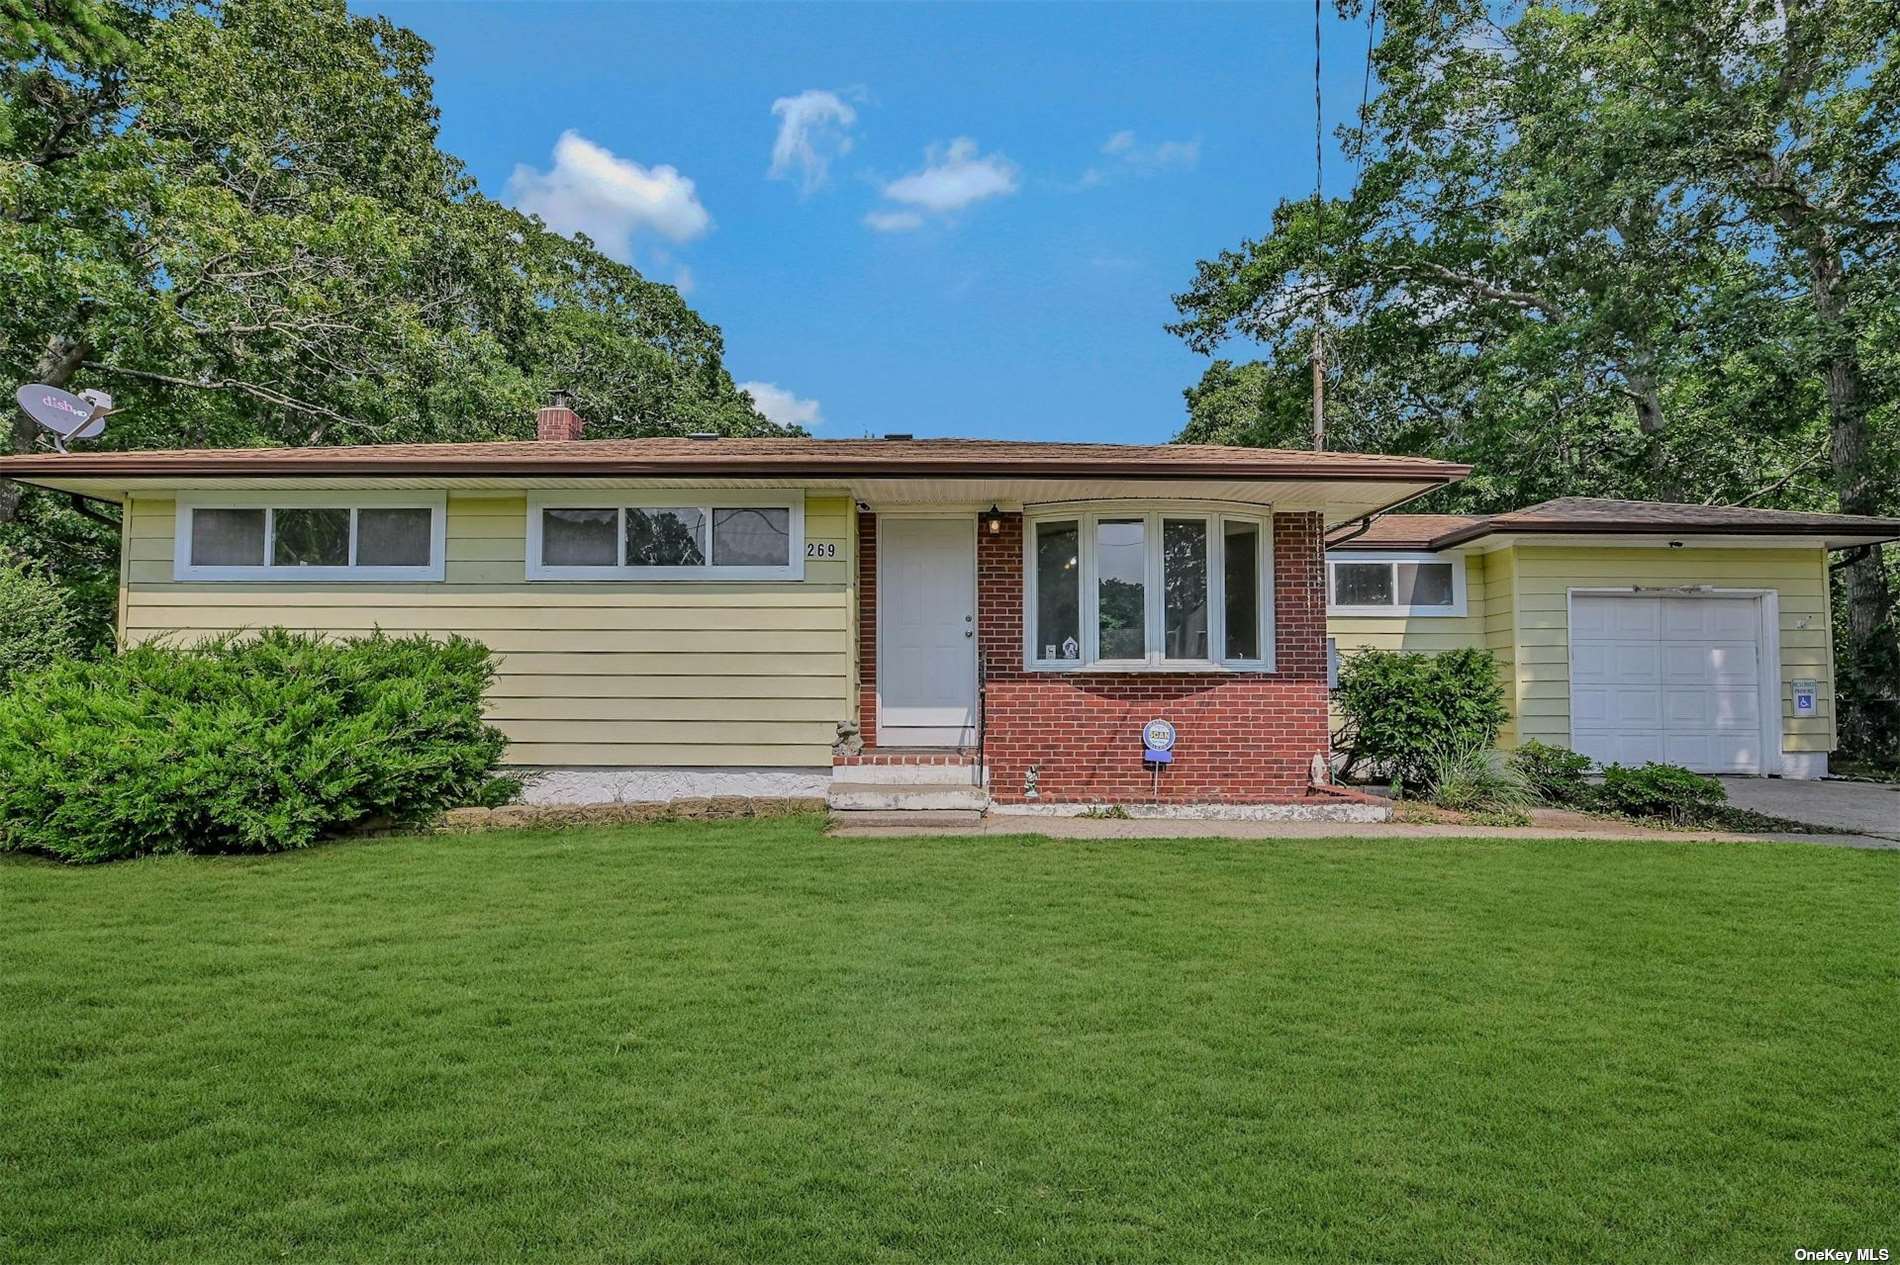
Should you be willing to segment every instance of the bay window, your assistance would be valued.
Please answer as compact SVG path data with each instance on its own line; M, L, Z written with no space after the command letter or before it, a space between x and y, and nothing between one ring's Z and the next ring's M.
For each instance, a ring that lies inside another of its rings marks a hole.
M527 529L527 575L529 579L739 580L800 579L808 550L803 538L803 501L800 493L744 494L672 492L650 498L611 493L549 495L530 499Z
M178 580L332 581L439 580L443 578L445 494L428 492L380 493L261 492L242 494L212 493L184 494L178 499L173 577Z
M1112 670L1227 667L1272 670L1270 519L1266 511L1110 508L1031 511L1025 535L1026 663L1036 669L1069 670L1099 667Z
M1328 614L1388 617L1465 615L1467 607L1463 558L1427 554L1341 551L1328 557Z

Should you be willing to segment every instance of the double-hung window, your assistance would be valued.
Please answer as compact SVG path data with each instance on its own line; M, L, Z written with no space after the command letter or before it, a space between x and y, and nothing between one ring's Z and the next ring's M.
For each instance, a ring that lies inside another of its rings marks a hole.
M425 492L388 493L262 492L242 494L185 494L177 502L173 577L178 580L325 581L440 581L444 574L445 494Z
M1034 670L1098 668L1114 670L1225 668L1272 670L1271 516L1266 511L1100 507L1035 511L1026 517L1025 562L1026 663Z
M529 579L734 580L801 579L805 568L804 511L802 493L708 494L688 491L650 494L588 493L530 499L527 529L527 574Z
M1340 552L1328 556L1328 614L1399 617L1420 616L1463 616L1467 611L1466 582L1463 559L1425 553Z

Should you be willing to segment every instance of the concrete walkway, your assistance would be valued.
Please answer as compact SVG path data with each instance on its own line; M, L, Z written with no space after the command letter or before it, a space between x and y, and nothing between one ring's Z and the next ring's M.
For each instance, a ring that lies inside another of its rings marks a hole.
M887 825L833 827L832 836L843 839L858 838L1030 835L1062 839L1167 839L1200 838L1253 839L1385 839L1395 843L1436 838L1521 839L1581 839L1610 843L1642 840L1687 843L1762 841L1791 842L1858 848L1900 850L1900 839L1863 835L1759 835L1693 831L1663 831L1566 814L1551 814L1564 820L1515 829L1454 824L1299 822L1295 821L1145 820L991 814L972 824L951 827Z

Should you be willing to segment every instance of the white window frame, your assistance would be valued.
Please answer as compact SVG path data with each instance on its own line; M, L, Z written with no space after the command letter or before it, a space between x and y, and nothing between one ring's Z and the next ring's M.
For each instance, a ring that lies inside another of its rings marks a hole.
M668 491L597 490L537 494L529 497L526 528L526 578L531 581L630 581L655 582L798 581L804 579L806 546L805 531L805 497L802 490L772 490L755 493L677 489ZM713 510L742 508L783 509L789 513L789 552L787 566L625 566L627 509L698 508L706 515L706 548L710 556L713 546ZM580 508L616 510L616 556L619 562L609 565L546 565L542 564L544 509Z
M1343 550L1327 554L1326 560L1327 612L1329 616L1355 616L1389 618L1432 617L1464 617L1467 613L1467 581L1465 560L1462 556L1416 551L1356 551ZM1392 591L1397 602L1396 563L1427 563L1451 566L1453 601L1449 606L1421 605L1342 605L1334 602L1335 584L1334 568L1343 563L1390 564L1392 572Z
M441 491L260 491L232 492L187 492L177 496L174 535L174 581L301 583L441 582L445 573L446 493ZM285 566L273 564L275 511L284 509L346 509L350 511L349 566ZM358 540L358 511L365 509L427 509L430 513L430 560L426 566L354 566ZM191 558L193 513L199 509L257 509L265 512L264 561L262 565L195 565Z
M1272 510L1263 506L1232 507L1144 501L1124 503L1100 502L1031 508L1024 515L1024 662L1027 670L1042 672L1274 672L1276 643L1274 619ZM1145 598L1144 643L1149 652L1137 660L1102 660L1099 655L1099 577L1095 540L1098 521L1135 518L1144 519L1144 594ZM1203 520L1208 530L1209 608L1208 629L1209 658L1187 660L1164 657L1166 591L1163 584L1163 520ZM1037 607L1036 525L1047 522L1078 523L1080 659L1052 660L1039 657L1035 624ZM1225 659L1225 523L1239 520L1259 527L1260 536L1257 583L1260 601L1261 656L1252 660Z

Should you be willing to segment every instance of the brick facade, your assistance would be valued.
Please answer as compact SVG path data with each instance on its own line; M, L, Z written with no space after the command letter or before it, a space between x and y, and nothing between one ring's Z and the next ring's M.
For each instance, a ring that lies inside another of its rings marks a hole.
M1042 803L1148 802L1155 798L1153 778L1141 758L1140 727L1155 716L1171 720L1179 731L1174 763L1161 771L1159 800L1171 803L1253 803L1297 800L1306 793L1313 755L1329 750L1325 647L1326 627L1322 520L1318 514L1279 514L1273 519L1275 671L1271 673L1181 673L1031 672L1024 669L1023 517L1007 514L1000 534L978 533L978 645L986 669L984 754L997 802L1023 803L1027 770L1036 766ZM860 710L868 742L875 736L874 519L860 516Z

